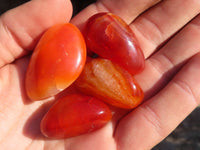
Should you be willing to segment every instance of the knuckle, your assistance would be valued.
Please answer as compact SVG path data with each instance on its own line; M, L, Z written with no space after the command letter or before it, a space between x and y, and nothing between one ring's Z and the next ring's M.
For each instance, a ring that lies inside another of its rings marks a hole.
M180 79L176 79L178 80L174 80L174 84L181 90L186 94L189 96L190 102L192 99L192 103L193 102L195 106L198 106L198 101L196 96L195 93L192 88L187 82Z

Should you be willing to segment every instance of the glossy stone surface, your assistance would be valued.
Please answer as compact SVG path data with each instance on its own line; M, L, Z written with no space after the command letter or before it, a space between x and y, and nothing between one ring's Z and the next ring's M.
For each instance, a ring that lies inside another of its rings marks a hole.
M110 60L97 58L99 59L92 59L87 62L85 66L83 71L79 77L75 82L76 85L79 90L84 93L90 95L92 95L99 98L109 104L117 107L131 109L129 108L133 108L137 106L141 103L144 96L143 92L139 85L137 83L133 76L127 72L127 71L111 62Z
M91 132L96 130L104 126L111 119L112 115L110 110L108 106L101 101L96 98L88 96L78 95L69 95L64 97L57 101L47 113L44 117L41 122L41 131L46 137L58 139L63 138L67 138L80 135L82 134Z
M115 15L110 13L98 13L90 18L86 24L83 32L88 49L99 55L99 56L104 58L109 59L114 62L119 64L122 67L127 70L132 74L136 74L140 72L144 69L144 58L142 50L141 50L134 34L130 28L122 19Z
M32 55L27 71L26 76L26 81L25 83L27 94L31 100L40 100L55 95L66 88L75 81L80 74L84 66L86 58L86 47L84 39L80 31L72 24L67 23L63 24L56 25L50 28L42 37L36 47Z

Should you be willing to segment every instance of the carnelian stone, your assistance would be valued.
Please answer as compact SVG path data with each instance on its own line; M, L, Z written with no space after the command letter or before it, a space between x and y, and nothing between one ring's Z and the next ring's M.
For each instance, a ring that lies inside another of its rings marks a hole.
M75 81L80 74L84 66L86 58L86 48L85 41L81 33L78 28L73 25L69 23L59 24L52 27L44 33L36 47L33 53L27 70L25 84L26 90L28 95L30 99L35 100L40 100L55 95L66 88Z
M119 64L122 67L127 70L132 74L136 74L140 72L144 69L144 56L142 51L134 34L130 28L122 19L115 15L110 13L99 13L89 18L89 19L85 26L84 31L83 31L88 49L94 52L99 55L99 56L104 58L109 59L114 62Z
M69 95L58 100L46 114L43 118L41 122L41 131L46 137L58 139L63 138L67 138L80 135L82 134L91 132L96 130L102 127L111 119L112 115L110 110L108 106L101 101L96 98L93 97L74 94L75 95Z
M131 74L121 67L113 63L109 60L100 58L96 59L93 59L88 61L85 66L81 74L77 80L75 82L76 87L82 92L88 95L91 95L97 97L102 100L111 105L118 107L127 109L131 109L136 107L142 102L144 95L142 90L137 82Z

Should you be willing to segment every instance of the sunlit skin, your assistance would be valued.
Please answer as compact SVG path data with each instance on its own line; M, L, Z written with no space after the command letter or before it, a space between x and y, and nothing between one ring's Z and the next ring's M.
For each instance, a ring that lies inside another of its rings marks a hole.
M82 134L89 133L98 129L102 127L111 120L112 116L111 112L108 106L101 101L96 98L88 96L81 95L75 94L77 95L69 95L62 98L57 101L50 109L43 118L40 125L41 129L41 131L46 137L59 139L60 138L67 138L75 136L78 136Z
M161 141L179 125L181 121L191 113L200 102L200 84L200 41L200 32L199 28L200 18L200 0L148 0L99 0L82 11L71 19L72 7L69 0L32 0L27 3L20 6L0 16L0 97L0 149L5 150L23 150L27 149L42 150L50 150L54 149L59 150L149 150ZM40 131L40 122L42 118L51 105L48 100L32 102L27 98L24 83L26 69L29 62L30 55L41 35L51 26L58 23L70 22L77 26L82 30L87 19L94 14L99 12L108 11L118 15L126 21L134 32L138 40L146 58L145 65L145 69L135 77L145 94L145 101L138 107L133 110L124 110L125 113L119 110L115 110L115 114L106 126L92 133L60 140L50 140L42 135Z
M144 95L142 90L136 81L133 76L124 69L117 65L116 65L109 60L103 59L97 58L99 59L93 59L88 61L85 66L83 71L79 77L75 82L76 87L82 92L86 94L95 96L108 103L109 104L117 107L129 109L134 108L140 104L142 102Z
M127 24L119 17L113 14L109 13L99 13L89 18L84 28L84 35L88 49L93 52L104 58L110 59L124 68L134 75L140 73L144 68L144 58L142 50L141 50L138 42L133 32Z
M73 81L77 79L83 68L85 63L86 55L86 48L84 39L82 35L78 29L72 24L67 23L63 24L56 25L52 27L43 35L34 51L29 64L26 75L26 90L28 95L30 99L35 100L40 100L55 95L70 85Z

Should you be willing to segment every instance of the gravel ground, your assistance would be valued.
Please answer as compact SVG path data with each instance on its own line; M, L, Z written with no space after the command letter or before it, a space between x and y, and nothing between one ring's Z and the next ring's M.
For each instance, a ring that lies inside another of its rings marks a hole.
M173 132L165 139L159 144L152 149L153 150L200 150L200 108L198 108L192 112L176 129L174 132ZM7 10L15 7L29 0L0 0L0 14L1 14ZM72 0L72 2L74 6L74 14L75 14L85 7L90 3L96 0Z

